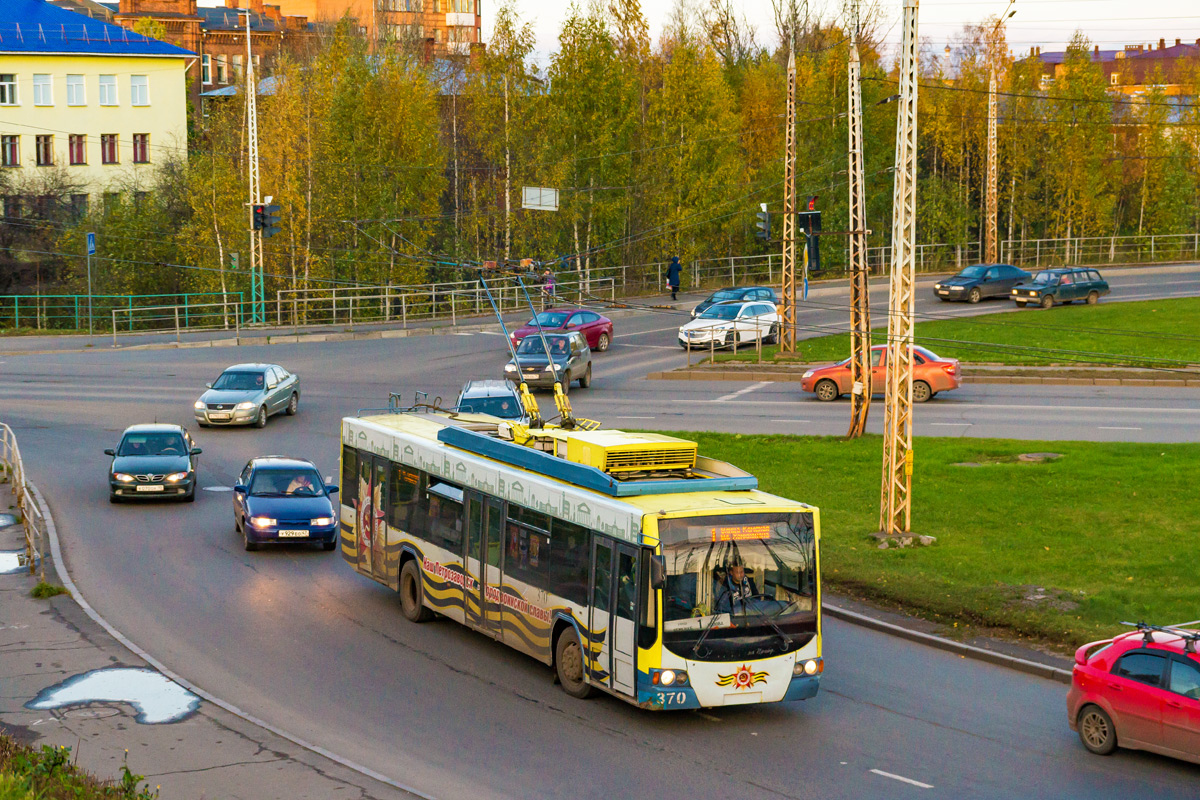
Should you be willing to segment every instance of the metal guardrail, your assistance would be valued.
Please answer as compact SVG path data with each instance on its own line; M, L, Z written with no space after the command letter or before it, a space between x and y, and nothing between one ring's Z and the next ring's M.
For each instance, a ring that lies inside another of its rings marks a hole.
M46 523L38 504L26 481L25 472L15 434L8 425L0 422L0 470L3 478L10 483L25 532L25 561L31 576L39 569L41 581L45 581L44 545L46 538Z
M0 329L26 327L35 329L64 330L88 330L89 296L85 294L52 295L47 294L0 295ZM193 309L210 303L214 298L231 306L241 306L243 292L193 292L143 295L94 295L90 298L93 317L101 333L104 321L111 318L111 310L120 308L132 314L147 303L158 306L171 301L180 307L185 326L190 319Z
M225 303L193 304L186 308L178 305L140 306L128 309L115 307L111 312L113 347L117 346L118 336L159 332L174 332L177 342L181 341L181 333L214 330L230 330L231 323L236 342L240 340L244 310L240 304ZM118 319L122 315L128 319L126 323ZM204 320L212 320L207 325Z

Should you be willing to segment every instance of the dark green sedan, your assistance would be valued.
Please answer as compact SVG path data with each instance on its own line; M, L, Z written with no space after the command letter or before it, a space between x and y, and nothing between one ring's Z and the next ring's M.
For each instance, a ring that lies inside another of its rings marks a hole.
M1080 300L1090 304L1096 304L1101 296L1109 294L1110 287L1097 270L1092 268L1060 268L1039 271L1029 281L1016 285L1011 291L1011 296L1019 308L1031 304L1037 305L1043 308L1049 308L1056 304L1068 304Z
M125 500L171 498L191 502L195 499L196 479L196 457L203 451L196 446L186 429L176 424L137 424L126 429L117 448L104 450L105 454L112 457L109 472L110 502L117 503Z

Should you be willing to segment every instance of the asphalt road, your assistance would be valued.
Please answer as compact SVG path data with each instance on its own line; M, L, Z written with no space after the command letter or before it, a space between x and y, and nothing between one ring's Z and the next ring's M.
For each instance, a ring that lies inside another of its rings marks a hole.
M1108 759L1089 756L1066 726L1064 686L826 620L826 671L820 696L805 703L675 714L649 714L610 699L574 701L553 685L549 669L450 622L410 625L400 616L396 595L351 571L336 554L294 549L245 553L233 531L228 488L248 457L272 452L312 457L328 475L336 470L339 417L384 402L388 391L427 390L450 399L465 378L497 376L505 345L499 336L478 334L218 350L96 352L5 358L0 362L0 417L15 428L31 474L52 504L74 578L91 603L127 636L196 684L288 731L439 798L784 797L1195 797L1200 768L1152 756L1122 752ZM845 404L817 404L786 384L648 382L641 376L684 361L673 337L678 318L656 313L623 318L612 351L598 356L594 388L570 394L577 410L616 426L762 431L842 432L849 411ZM191 425L191 401L231 359L282 362L304 378L300 415L274 418L265 430L199 429L202 494L194 505L108 505L103 448L113 447L126 424L154 420ZM1193 390L980 386L917 408L917 433L1108 439L1195 440L1200 409ZM945 306L973 314L977 307Z

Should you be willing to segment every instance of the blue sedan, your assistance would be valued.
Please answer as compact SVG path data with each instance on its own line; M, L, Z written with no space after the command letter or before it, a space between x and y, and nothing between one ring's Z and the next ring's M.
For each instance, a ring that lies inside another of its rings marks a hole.
M247 463L234 487L233 504L235 528L242 535L246 551L255 551L264 543L320 543L325 551L335 550L338 540L338 518L332 496L338 492L338 486L325 484L314 464L308 460L269 456L252 459Z

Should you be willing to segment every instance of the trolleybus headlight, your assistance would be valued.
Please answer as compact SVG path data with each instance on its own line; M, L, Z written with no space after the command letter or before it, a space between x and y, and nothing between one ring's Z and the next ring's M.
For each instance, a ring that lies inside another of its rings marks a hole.
M794 666L794 675L805 675L812 676L823 672L823 659L811 659L804 661L797 660Z
M664 670L660 676L660 683L665 686L673 685L675 681L675 672L671 670Z

